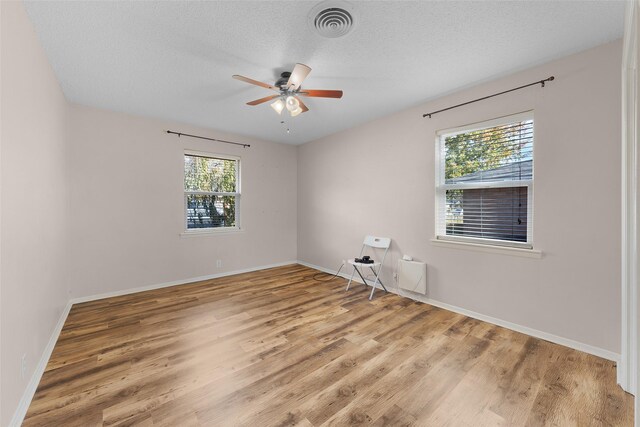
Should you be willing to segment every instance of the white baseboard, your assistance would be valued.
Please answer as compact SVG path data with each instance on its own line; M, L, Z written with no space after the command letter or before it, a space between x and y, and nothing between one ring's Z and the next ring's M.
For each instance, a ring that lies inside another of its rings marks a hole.
M70 300L64 308L46 346L38 363L22 396L11 420L8 426L17 427L21 425L27 412L41 378L45 370L50 357L69 313L72 305Z
M400 291L391 287L387 286L389 292L435 306L479 320L483 321L531 336L538 338L593 355L609 360L613 361L619 364L621 355L604 349L563 337L524 326L455 306L435 300L419 295L415 295ZM311 268L331 274L335 274L336 271L302 261L299 260L298 263L307 267ZM350 274L342 272L338 275L349 280ZM362 284L362 279L354 277L354 281ZM367 281L370 287L372 282Z
M173 281L139 287L104 293L89 296L74 298L69 301L73 304L81 303L135 293L163 288L219 278L229 276L261 270L289 265L299 263L295 260L273 264L260 266L203 276L189 278Z

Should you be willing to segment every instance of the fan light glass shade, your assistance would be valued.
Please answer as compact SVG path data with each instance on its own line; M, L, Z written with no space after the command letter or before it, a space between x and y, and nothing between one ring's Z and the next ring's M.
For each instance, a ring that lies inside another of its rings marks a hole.
M281 114L285 106L285 102L281 99L278 99L270 105L278 114Z
M299 102L296 98L292 96L288 96L286 99L286 107L291 113L295 110L300 108L299 103Z
M294 117L302 113L302 110L299 106L298 108L290 112L291 117Z

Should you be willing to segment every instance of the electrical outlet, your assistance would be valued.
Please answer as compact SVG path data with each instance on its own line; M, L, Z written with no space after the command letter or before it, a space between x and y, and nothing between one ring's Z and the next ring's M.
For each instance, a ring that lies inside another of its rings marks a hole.
M25 354L23 354L21 360L21 364L20 368L21 376L22 379L25 379L27 375L27 355Z
M222 261L223 260L219 259L216 262L216 267L218 268L222 268Z

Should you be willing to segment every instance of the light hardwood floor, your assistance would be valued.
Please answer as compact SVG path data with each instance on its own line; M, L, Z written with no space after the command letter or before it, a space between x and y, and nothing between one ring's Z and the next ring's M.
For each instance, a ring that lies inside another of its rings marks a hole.
M599 425L632 426L633 400L615 384L615 363L425 304L379 292L371 303L361 283L345 293L343 278L322 283L312 280L317 271L294 265L75 305L74 304L25 419L25 426L162 425L167 426L224 425L271 426L367 425L386 426L502 426L533 425L586 426Z

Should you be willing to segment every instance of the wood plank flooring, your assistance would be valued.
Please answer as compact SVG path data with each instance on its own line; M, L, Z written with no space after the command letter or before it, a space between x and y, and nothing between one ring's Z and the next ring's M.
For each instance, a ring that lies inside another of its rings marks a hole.
M633 422L633 400L616 385L615 363L402 297L378 292L372 302L360 283L345 293L343 278L321 283L312 279L319 272L299 265L295 265L74 305L66 322L24 421L24 426L97 426L101 425L180 426L335 426L358 425L391 426L599 426L631 426Z

